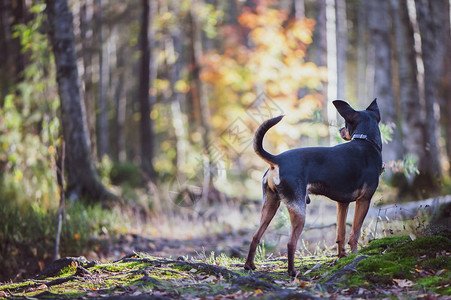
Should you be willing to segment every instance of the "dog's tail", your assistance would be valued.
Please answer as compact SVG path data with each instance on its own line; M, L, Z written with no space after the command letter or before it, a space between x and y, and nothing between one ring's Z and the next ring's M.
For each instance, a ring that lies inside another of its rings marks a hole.
M269 129L275 125L280 122L284 115L282 115L268 120L263 123L257 130L254 136L254 140L253 147L254 145L254 150L258 156L259 156L266 162L272 166L276 165L276 156L273 155L264 150L262 145L263 139L264 136Z

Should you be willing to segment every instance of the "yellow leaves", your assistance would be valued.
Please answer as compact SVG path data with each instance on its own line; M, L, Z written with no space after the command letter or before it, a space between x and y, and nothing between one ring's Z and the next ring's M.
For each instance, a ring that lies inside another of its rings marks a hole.
M15 170L14 175L14 181L17 182L21 181L23 177L23 172L20 170Z
M158 118L159 114L159 110L157 109L153 109L150 114L150 117L152 120L156 120Z
M74 239L76 240L80 240L80 235L77 233L74 234Z
M51 144L48 148L48 153L52 156L54 156L56 152L55 149L56 148L52 145Z
M178 80L175 84L175 86L174 87L176 91L181 93L185 93L189 92L190 88L189 84L184 80Z

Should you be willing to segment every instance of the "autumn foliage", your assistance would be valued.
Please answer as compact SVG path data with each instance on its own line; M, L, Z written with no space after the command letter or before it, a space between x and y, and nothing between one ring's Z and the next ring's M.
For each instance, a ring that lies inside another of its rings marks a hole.
M326 78L326 69L305 60L307 48L312 42L312 37L315 21L307 18L301 19L290 18L289 13L271 7L268 2L261 1L255 8L245 7L238 19L239 25L234 26L230 25L224 26L221 31L225 41L223 51L212 51L204 57L201 78L212 85L213 94L212 101L217 102L245 106L250 104L259 94L264 92L286 110L296 110L305 111L300 117L306 117L310 115L313 109L320 109L323 105L321 97L316 93L321 87ZM300 99L299 88L308 88L309 92ZM310 108L305 110L305 106Z

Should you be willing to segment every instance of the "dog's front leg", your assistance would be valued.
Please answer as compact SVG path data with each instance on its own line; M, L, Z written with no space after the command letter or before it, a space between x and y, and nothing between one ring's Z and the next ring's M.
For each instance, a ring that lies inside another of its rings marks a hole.
M274 216L278 209L280 205L280 201L277 194L268 189L264 193L264 204L262 210L260 225L257 231L254 235L252 240L248 254L244 267L247 270L255 270L256 268L254 262L255 254L257 246L260 242L261 238Z
M337 238L336 242L338 245L338 257L342 257L346 256L345 247L346 224L346 220L349 204L350 203L343 203L337 202Z
M290 276L296 276L296 273L294 265L294 259L297 243L304 226L305 220L305 202L302 202L302 204L297 204L294 206L289 206L288 209L290 217L292 229L291 230L291 235L287 245L288 259L288 272Z

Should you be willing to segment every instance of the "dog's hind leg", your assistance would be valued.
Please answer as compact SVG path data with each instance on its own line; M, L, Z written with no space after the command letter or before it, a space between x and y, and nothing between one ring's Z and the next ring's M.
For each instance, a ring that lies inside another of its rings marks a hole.
M346 220L349 204L350 203L343 203L337 202L337 238L336 242L338 245L338 257L342 257L346 256L345 247L346 224Z
M287 244L288 260L288 272L290 276L296 276L296 273L294 265L294 257L298 240L303 229L305 222L305 215L306 209L304 201L300 201L292 205L287 205L288 210L290 217L292 229L291 230L291 235Z
M358 240L359 240L362 225L368 211L370 204L371 197L367 198L357 199L356 204L354 216L352 228L349 241L349 244L351 248L351 252L353 253L357 253Z
M277 193L272 191L268 188L264 188L264 201L261 218L260 225L257 231L254 235L252 240L248 254L244 267L247 270L255 269L254 259L256 250L262 236L263 235L278 209L280 205L280 201L279 197Z

